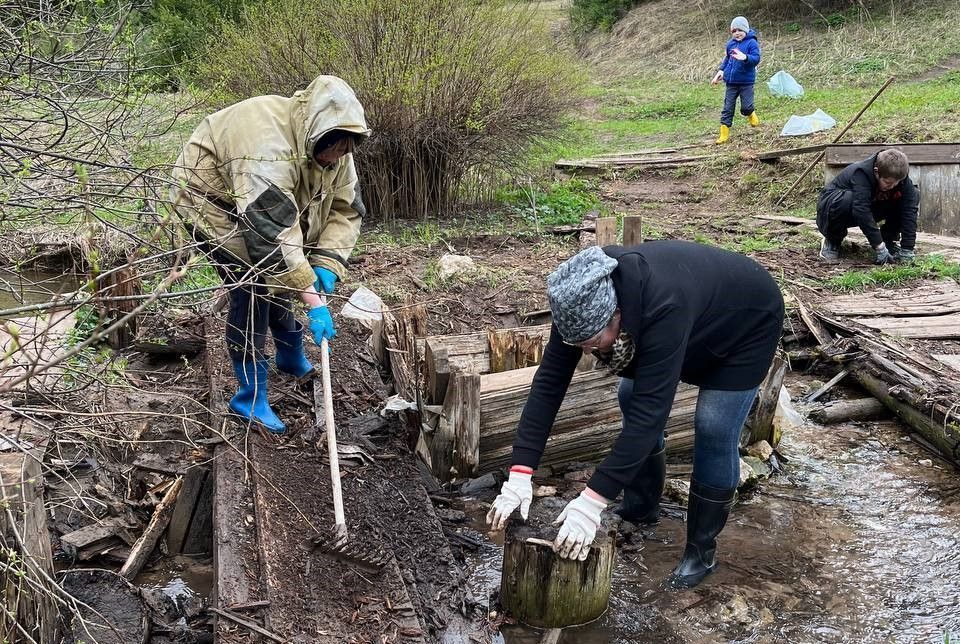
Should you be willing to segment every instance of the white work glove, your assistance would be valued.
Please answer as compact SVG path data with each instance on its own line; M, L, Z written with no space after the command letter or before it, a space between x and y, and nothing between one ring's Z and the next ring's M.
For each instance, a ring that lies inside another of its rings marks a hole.
M507 480L503 485L500 493L494 501L486 517L487 524L491 526L493 530L499 530L503 528L507 520L519 505L521 517L526 520L528 515L533 493L531 480L532 474L515 471L511 471Z
M592 497L586 488L579 496L568 504L554 522L554 524L563 522L553 546L554 551L564 558L582 561L586 559L600 523L602 511L606 508L606 502Z
M711 81L711 84L718 84L722 79L723 81L723 72L722 70L718 70L715 75Z

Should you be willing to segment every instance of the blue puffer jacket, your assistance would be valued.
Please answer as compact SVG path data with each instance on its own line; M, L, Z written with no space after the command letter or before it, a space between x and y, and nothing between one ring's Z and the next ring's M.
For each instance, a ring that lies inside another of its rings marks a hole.
M756 70L761 58L761 50L755 32L751 29L740 43L732 38L727 42L725 50L726 54L717 69L724 71L723 78L726 84L743 85L753 84L756 80ZM737 48L748 57L744 60L738 60L731 55L731 50Z

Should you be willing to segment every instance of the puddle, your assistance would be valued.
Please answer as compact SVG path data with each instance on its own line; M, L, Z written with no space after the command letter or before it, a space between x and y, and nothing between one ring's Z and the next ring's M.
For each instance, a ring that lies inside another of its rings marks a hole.
M679 559L684 543L684 524L665 517L639 553L619 553L609 608L595 623L563 630L559 644L589 644L629 642L945 642L960 637L960 587L955 583L960 567L960 491L955 470L910 441L899 425L889 422L823 427L810 424L793 429L784 438L779 450L790 459L783 474L765 483L762 490L738 504L719 540L720 568L699 587L684 592L662 592L657 588ZM499 587L502 546L489 541L472 559L471 587L479 598L490 597ZM506 644L535 644L543 631L518 625L501 629ZM485 534L482 507L472 512L472 527ZM933 466L923 467L918 461L932 458Z
M197 596L205 598L211 595L214 583L214 573L212 561L209 557L205 558L197 558L181 555L177 555L160 560L157 565L135 577L134 583L139 586L149 587L159 590L176 602L178 597Z
M77 275L51 272L0 270L0 311L16 308L26 305L50 302L55 295L62 294L76 290L80 284L80 279Z

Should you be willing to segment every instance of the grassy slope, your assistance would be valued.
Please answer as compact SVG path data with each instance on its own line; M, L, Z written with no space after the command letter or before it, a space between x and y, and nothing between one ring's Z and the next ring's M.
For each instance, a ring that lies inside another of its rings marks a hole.
M754 0L758 15L747 15L759 33L764 55L758 78L757 107L764 126L751 132L739 114L734 125L734 147L758 150L830 141L891 74L899 78L844 137L846 142L943 141L960 139L960 71L935 73L938 64L956 64L960 53L960 5L953 0L937 0L906 8L888 3L864 13L796 16L760 12L765 3ZM595 36L582 47L595 74L584 109L572 120L562 141L544 152L543 158L588 156L600 152L707 141L716 134L723 87L707 83L722 53L730 18L743 10L743 2L710 3L709 12L676 0L659 0L639 5L608 34ZM779 131L791 114L809 114L819 107L836 118L839 125L831 131L807 137L779 137ZM764 83L779 68L791 72L805 88L806 96L799 100L773 98Z

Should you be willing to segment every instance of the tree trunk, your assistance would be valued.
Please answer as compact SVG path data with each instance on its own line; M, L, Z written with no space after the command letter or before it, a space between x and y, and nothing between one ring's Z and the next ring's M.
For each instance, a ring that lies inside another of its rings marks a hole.
M615 521L610 517L606 517L585 561L566 560L554 553L550 545L555 538L558 529L550 523L564 507L565 500L550 497L532 506L529 519L525 524L513 519L508 525L505 541L500 594L500 602L504 609L526 624L540 628L559 628L589 622L601 616L606 610L609 600L613 567L615 562Z

